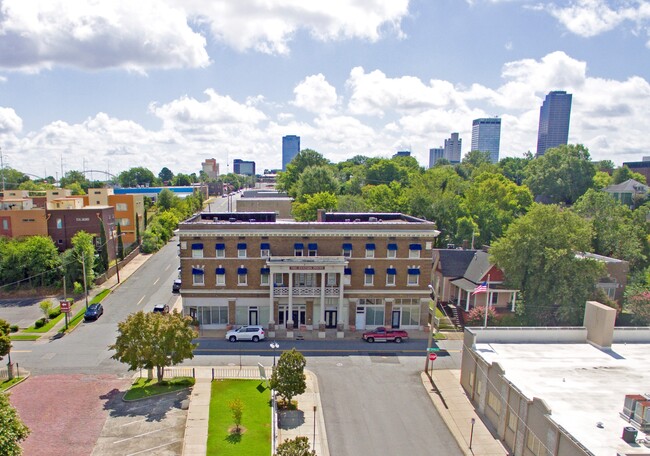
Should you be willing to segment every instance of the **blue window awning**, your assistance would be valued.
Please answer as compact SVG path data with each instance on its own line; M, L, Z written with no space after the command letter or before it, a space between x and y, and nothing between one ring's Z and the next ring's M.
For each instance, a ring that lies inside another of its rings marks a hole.
M396 275L397 271L396 272L396 268L387 268L386 272L388 276L389 275Z
M201 243L193 243L192 246L192 250L202 250L203 248L203 244Z
M215 249L218 250L225 250L225 244L223 243L218 243L216 244L215 245Z
M352 244L350 243L343 243L342 245L342 249L345 250L352 250Z
M351 275L352 273L352 269L350 268L344 268L344 275Z
M367 243L366 246L366 250L375 250L375 244L373 243Z
M412 250L422 250L422 246L421 244L413 243L415 244L410 244L409 249Z
M225 274L225 268L221 267L217 268L216 269L216 273L217 275L221 275Z
M420 269L416 268L408 268L408 274L411 275L420 275Z
M270 243L261 243L260 245L260 249L263 250L270 250Z
M387 250L392 251L397 251L398 249L397 244L391 243L387 245Z
M245 243L238 243L237 245L237 249L240 250L245 250L247 248L247 244Z
M294 249L299 250L300 250L304 249L304 244L302 243L295 243L294 245Z
M370 275L374 275L375 273L374 268L365 268L364 271L365 274Z
M195 275L202 275L204 274L204 270L199 268L192 268L192 274Z
M263 274L270 274L270 268L266 268L264 267L260 269L260 273Z
M243 267L239 267L237 270L237 273L241 275L242 274L247 274L247 268Z
M317 250L318 248L318 244L316 243L309 243L308 246L308 250Z

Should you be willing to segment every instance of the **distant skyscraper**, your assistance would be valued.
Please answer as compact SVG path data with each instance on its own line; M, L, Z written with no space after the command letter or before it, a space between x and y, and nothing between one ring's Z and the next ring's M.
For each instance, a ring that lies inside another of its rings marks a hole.
M287 135L282 138L282 170L285 171L287 166L300 151L300 137L293 135Z
M497 163L499 159L500 138L501 124L501 119L497 117L492 118L482 118L473 120L471 148L472 151L476 150L484 152L489 152L491 163Z
M206 159L202 164L202 170L204 171L208 178L215 179L219 177L219 165L214 158Z
M393 158L401 156L411 156L411 152L409 151L397 151L393 156Z
M439 148L435 148L429 149L429 168L431 168L435 166L436 162L444 157L444 149L445 148L441 147Z
M459 138L459 133L452 133L450 139L445 139L444 146L444 158L448 160L452 163L460 163L461 155L462 139Z
M549 149L568 143L568 137L571 107L572 101L572 95L565 92L567 91L551 91L546 97L540 109L540 116L538 133L537 152L536 156L541 156Z
M233 170L234 174L238 174L242 175L253 176L256 174L255 167L255 161L247 161L239 159L235 159L233 162Z

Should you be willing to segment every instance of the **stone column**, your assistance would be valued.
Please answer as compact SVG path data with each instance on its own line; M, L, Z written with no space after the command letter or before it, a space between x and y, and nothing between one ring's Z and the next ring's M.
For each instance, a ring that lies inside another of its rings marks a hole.
M286 321L287 333L287 338L293 338L294 334L293 333L293 307L293 272L289 270L288 275L288 313Z
M325 317L325 294L326 278L326 274L324 270L321 274L321 286L320 301L319 334L319 338L325 338L325 324L326 326Z
M339 274L339 297L337 311L337 338L344 338L344 326L345 328L343 317L343 312L344 290L344 271Z

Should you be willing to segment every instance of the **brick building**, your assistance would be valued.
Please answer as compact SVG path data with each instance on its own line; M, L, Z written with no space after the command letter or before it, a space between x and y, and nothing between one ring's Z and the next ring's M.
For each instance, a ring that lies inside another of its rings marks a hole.
M205 329L225 328L233 325L260 324L272 331L291 333L295 329L318 329L324 338L326 328L335 328L340 336L344 329L361 329L388 326L403 328L424 328L429 318L429 279L431 275L431 249L437 234L434 223L401 214L371 213L320 213L318 222L299 222L276 219L276 213L202 213L179 224L179 232L183 307L186 314L196 317Z

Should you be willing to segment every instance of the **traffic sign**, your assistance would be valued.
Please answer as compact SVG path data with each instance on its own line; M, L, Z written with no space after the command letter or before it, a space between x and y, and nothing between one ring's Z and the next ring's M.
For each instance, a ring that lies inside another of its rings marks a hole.
M436 353L432 353L434 352L430 353L429 353L428 358L430 361L434 361L438 358L437 357Z
M60 303L60 309L61 313L69 313L70 311L70 302L66 300L61 300Z
M427 352L430 353L435 352L439 352L440 350L440 348L438 347L429 347L431 348L427 348Z

